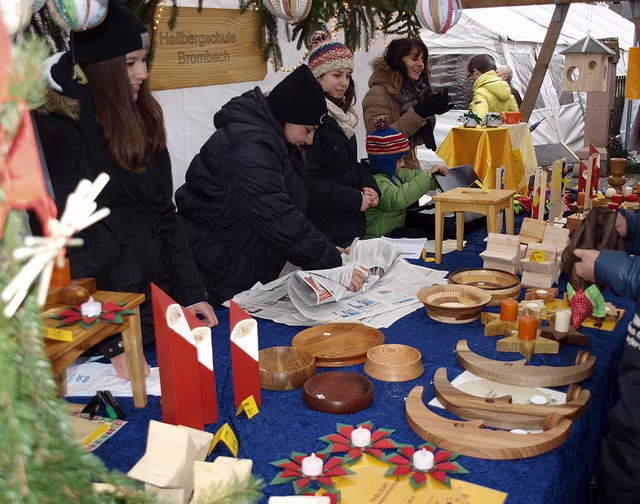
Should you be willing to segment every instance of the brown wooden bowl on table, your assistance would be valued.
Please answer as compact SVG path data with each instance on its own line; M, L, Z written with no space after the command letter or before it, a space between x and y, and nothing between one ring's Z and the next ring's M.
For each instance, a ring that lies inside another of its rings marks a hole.
M415 348L410 346L399 344L383 344L370 349L367 354L367 359L363 370L370 376L382 381L393 382L400 382L409 381L419 377L423 374L424 368L421 359L421 353Z
M502 300L512 298L516 299L520 296L521 290L521 282L517 275L502 270L485 268L475 269L472 268L459 270L451 273L448 280L451 284L462 285L466 285L479 288L488 292L491 294L491 300L487 306L499 306Z
M303 349L287 346L275 346L259 350L259 370L261 387L268 390L292 390L302 387L307 380L316 373L317 368L315 358L310 353Z
M329 371L315 375L306 381L303 388L303 399L309 408L317 411L335 414L345 414L358 412L368 407L373 400L373 384L368 378L357 373L342 371Z
M428 316L434 320L447 323L459 324L472 322L478 318L482 310L491 300L491 294L479 288L465 285L448 284L446 285L435 285L421 289L418 293L418 298L424 303Z

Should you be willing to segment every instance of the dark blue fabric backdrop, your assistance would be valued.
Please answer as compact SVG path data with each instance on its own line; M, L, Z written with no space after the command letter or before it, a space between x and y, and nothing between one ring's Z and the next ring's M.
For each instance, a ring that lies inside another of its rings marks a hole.
M261 412L250 420L245 415L235 416L230 361L228 309L218 308L217 313L220 323L212 332L219 407L219 422L205 429L213 433L226 422L232 427L240 442L239 457L253 459L255 472L268 483L279 471L268 462L286 458L294 451L308 453L324 449L326 445L319 437L335 432L336 423L355 424L369 420L377 427L395 429L394 440L415 445L424 442L410 428L406 420L404 398L415 385L425 386L425 403L434 396L432 377L439 367L446 366L450 380L463 371L455 357L455 346L458 340L467 339L472 350L486 357L501 360L518 360L519 354L495 352L496 338L483 336L483 327L479 321L462 325L449 325L430 320L423 307L383 330L387 343L400 343L413 346L421 351L425 373L416 380L402 383L389 383L371 379L374 385L374 401L370 407L358 413L339 416L313 411L304 404L301 390L281 392L263 390ZM625 329L633 313L634 303L606 291L605 298L627 311L613 333L586 329L592 343L586 349L597 356L596 372L581 385L591 391L591 401L585 414L574 423L569 438L556 450L533 458L514 461L492 461L462 456L457 460L470 472L458 478L509 493L508 504L585 503L589 501L589 488L608 411L616 397L615 377L624 339ZM131 399L124 398L119 401L127 415L128 424L96 451L108 467L127 472L145 452L148 423L149 419L162 420L159 397L150 396L148 407L135 410ZM464 251L446 254L441 265L416 261L424 266L452 271L465 268L483 266L478 254L485 249L486 230L479 230L467 235L468 242ZM291 340L302 328L289 327L258 319L260 348L290 344ZM567 366L574 363L577 352L585 347L564 346L558 355L536 355L531 364ZM291 484L265 487L265 496L294 494ZM231 455L221 443L207 460L212 460L218 455ZM155 351L146 349L150 365L156 365ZM362 364L342 369L364 374ZM319 367L319 373L332 370ZM488 310L498 311L498 306Z

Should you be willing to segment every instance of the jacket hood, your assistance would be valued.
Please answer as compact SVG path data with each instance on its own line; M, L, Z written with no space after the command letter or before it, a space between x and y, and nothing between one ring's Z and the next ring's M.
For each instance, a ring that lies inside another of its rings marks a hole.
M278 131L282 130L280 124L273 114L260 88L257 87L252 90L246 92L239 96L232 99L223 106L220 111L214 115L214 124L216 129L225 127L234 124L241 124L249 126L254 126L262 128L274 128Z
M485 89L495 96L501 101L507 101L512 94L510 85L496 74L495 71L491 70L481 75L474 83L472 91L477 93L481 88Z
M373 70L368 82L369 89L370 88L376 85L382 85L391 94L397 95L400 93L402 86L402 76L397 72L389 67L383 57L376 57L371 64Z

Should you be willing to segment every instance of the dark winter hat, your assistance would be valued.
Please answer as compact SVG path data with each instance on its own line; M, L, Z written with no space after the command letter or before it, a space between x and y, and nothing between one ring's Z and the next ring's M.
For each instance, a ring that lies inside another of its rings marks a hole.
M390 178L395 174L397 162L410 150L409 143L407 137L403 134L389 126L389 119L385 116L377 116L374 122L375 130L368 134L366 141L366 148L370 162L384 173Z
M311 38L312 47L308 65L316 78L330 71L346 68L353 69L354 63L354 59L352 51L343 44L337 41L332 40L328 32L320 31L315 31Z
M139 18L134 15L120 0L110 0L106 17L98 26L84 31L72 32L71 42L74 61L80 64L93 63L108 60L137 50L150 48L150 40L148 30Z
M277 118L288 123L303 125L318 125L322 123L322 118L327 112L326 100L321 86L307 65L301 65L277 85L268 95L266 99L272 111Z

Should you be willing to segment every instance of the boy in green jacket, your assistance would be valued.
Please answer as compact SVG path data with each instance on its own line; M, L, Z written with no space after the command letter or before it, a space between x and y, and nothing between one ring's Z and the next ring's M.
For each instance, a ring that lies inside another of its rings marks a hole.
M371 170L380 190L379 206L370 208L366 212L366 238L372 238L387 235L393 230L404 226L407 208L418 201L421 196L437 187L431 175L435 172L439 172L446 176L447 168L441 165L435 165L429 173L419 169L413 170L404 168L404 161L403 157L409 150L409 143L405 135L390 127L388 118L384 116L378 116L375 121L376 129L367 136L366 147Z

